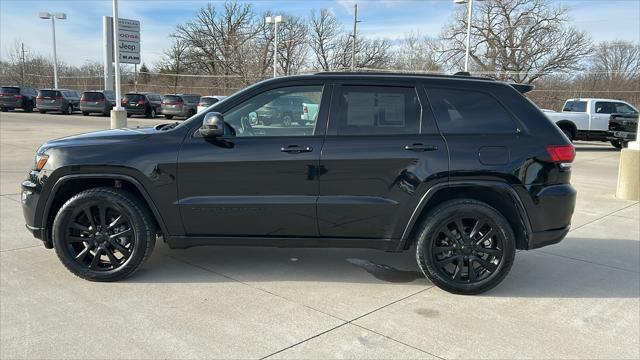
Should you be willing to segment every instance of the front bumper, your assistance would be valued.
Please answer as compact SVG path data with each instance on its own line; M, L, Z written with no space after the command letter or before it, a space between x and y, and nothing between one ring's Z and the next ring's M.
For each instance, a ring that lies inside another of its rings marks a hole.
M35 174L31 173L30 178L22 182L21 187L21 201L24 219L26 228L31 232L34 237L43 241L46 248L51 248L52 245L50 241L46 239L45 228L36 225L36 217L38 212L37 209L39 204L41 187L37 182L32 181Z
M635 141L636 137L636 133L634 132L622 131L608 131L607 134L607 138L608 140L621 141Z

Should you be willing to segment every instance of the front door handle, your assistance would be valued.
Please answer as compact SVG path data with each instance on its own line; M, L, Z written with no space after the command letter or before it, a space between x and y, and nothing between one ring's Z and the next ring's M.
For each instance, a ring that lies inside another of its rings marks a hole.
M417 143L416 144L406 145L404 148L404 150L419 152L432 151L438 150L437 146L433 145L428 145Z
M313 152L313 148L308 146L305 147L297 145L290 145L288 146L280 148L282 152L293 153Z

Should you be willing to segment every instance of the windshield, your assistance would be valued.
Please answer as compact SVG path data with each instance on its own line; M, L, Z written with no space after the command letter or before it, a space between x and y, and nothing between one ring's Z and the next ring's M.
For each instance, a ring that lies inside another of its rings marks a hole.
M587 101L567 101L564 106L565 107L561 110L564 112L586 112L587 105Z
M19 94L19 88L15 87L3 87L0 89L0 93L7 94Z

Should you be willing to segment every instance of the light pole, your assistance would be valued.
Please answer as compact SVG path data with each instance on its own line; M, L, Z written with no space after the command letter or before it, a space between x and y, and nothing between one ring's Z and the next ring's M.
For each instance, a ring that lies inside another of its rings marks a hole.
M54 88L58 88L57 62L56 46L55 23L55 19L64 20L67 18L65 13L58 13L40 12L38 16L42 19L51 19L52 23L52 33L53 45L54 67Z
M121 89L120 70L119 33L118 4L118 0L113 0L112 5L113 6L112 10L113 14L112 18L113 24L113 40L114 58L115 80L115 87L116 107L111 110L110 119L110 124L112 129L123 128L127 126L127 120L126 113L121 104Z
M283 23L284 21L282 15L277 15L279 16L267 16L265 19L265 23L269 24L273 23L274 25L274 45L273 68L273 78L277 77L277 52L278 46L277 48L278 40L277 32L278 30L278 23Z
M463 4L468 3L467 12L467 27L466 44L465 57L465 61L464 72L468 72L469 57L470 47L471 25L472 16L473 12L473 0L454 0L454 4ZM481 1L483 0L476 0Z

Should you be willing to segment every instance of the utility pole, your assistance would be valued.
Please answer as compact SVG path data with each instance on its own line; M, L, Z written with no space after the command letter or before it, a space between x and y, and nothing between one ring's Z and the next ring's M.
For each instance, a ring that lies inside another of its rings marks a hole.
M21 86L24 86L25 64L25 56L24 43L21 43Z
M353 25L352 52L351 71L355 71L356 63L356 39L358 18L358 5L357 2L354 6L354 20Z

